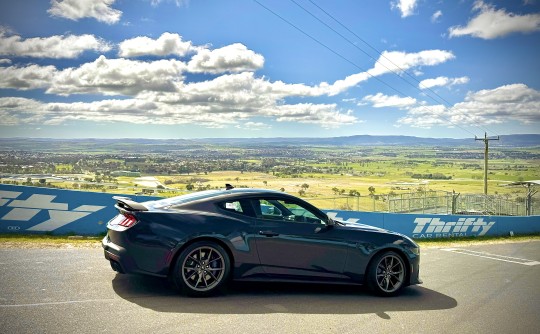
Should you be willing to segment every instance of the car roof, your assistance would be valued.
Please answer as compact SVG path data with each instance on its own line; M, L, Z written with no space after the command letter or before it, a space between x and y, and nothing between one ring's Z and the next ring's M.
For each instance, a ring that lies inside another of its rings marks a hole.
M291 195L278 191L265 189L249 188L232 188L234 189L211 190L201 191L155 201L149 201L144 203L145 206L151 208L162 208L184 204L191 202L221 197L228 197L234 195L252 195L256 194L263 195L274 195L278 194L286 197Z

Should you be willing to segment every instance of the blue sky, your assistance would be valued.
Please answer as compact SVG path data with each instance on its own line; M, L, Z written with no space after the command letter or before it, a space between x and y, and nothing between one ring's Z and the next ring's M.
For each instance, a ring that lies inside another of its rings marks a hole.
M360 135L403 135L462 138L487 135L540 133L540 0L513 1L343 0L57 0L50 0L0 1L0 137L111 138L302 137L322 137Z

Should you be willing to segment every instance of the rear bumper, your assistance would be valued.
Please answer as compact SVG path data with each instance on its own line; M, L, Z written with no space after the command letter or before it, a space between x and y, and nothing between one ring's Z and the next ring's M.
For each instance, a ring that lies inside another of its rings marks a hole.
M123 274L128 273L136 273L140 272L134 260L129 256L124 248L116 244L111 241L107 234L102 241L102 246L104 250L104 255L106 260L110 261L111 268L116 271Z

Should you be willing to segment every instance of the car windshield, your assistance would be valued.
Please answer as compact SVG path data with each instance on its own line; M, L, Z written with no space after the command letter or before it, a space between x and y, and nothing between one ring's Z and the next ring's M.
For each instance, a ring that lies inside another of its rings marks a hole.
M156 201L153 201L145 203L145 206L152 208L165 208L201 199L206 198L213 197L224 192L220 190L208 190L174 197Z

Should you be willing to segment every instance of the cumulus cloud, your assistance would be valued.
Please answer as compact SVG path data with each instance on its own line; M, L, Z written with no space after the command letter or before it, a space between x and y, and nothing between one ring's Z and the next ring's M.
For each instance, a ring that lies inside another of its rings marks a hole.
M42 89L47 93L61 95L84 94L118 95L129 98L99 101L88 103L84 102L40 104L39 113L30 117L21 117L20 121L29 122L40 117L40 123L57 124L71 120L124 121L142 124L150 123L155 124L203 124L208 127L222 127L253 122L253 118L266 118L281 122L291 122L317 124L324 128L332 128L362 122L349 110L344 110L333 104L300 103L292 104L288 100L292 98L336 95L374 76L384 75L394 70L402 71L413 68L437 65L454 57L451 52L439 50L428 50L415 53L385 52L380 62L390 59L387 68L378 63L368 71L354 74L331 84L325 82L315 85L291 84L255 76L254 70L263 66L264 59L241 44L234 44L229 47L212 50L205 49L196 54L188 64L176 59L143 61L121 58L112 60L102 56L92 62L61 70L51 66L36 65L0 67L0 88L10 88L23 90ZM376 95L369 98L377 106L404 107L416 101L412 99ZM215 77L202 81L184 81L190 71L212 73ZM18 114L3 110L3 114L12 121Z
M413 15L417 4L417 0L399 0L391 2L391 8L394 9L398 9L401 13L401 17L404 18Z
M183 79L182 72L185 68L185 64L177 60L161 60L146 62L123 59L108 59L104 56L101 56L93 62L84 64L77 68L68 68L58 72L46 92L62 95L79 94L93 94L100 93L106 95L124 95L133 96L145 90L158 91L175 91L174 83Z
M145 36L141 36L121 42L119 46L119 56L124 57L136 57L149 55L158 56L166 56L171 55L184 56L189 53L199 50L199 48L193 46L191 41L183 41L181 35L165 32L159 38L155 40Z
M449 37L458 37L468 35L484 39L493 39L505 36L514 33L531 33L540 30L540 14L530 14L522 15L506 12L505 9L496 9L493 5L487 4L482 1L476 1L472 9L479 13L468 22L466 26L456 26L449 28Z
M76 21L82 18L93 18L101 22L109 24L113 24L118 22L122 14L122 11L112 8L111 7L115 0L51 0L51 7L47 12L53 16L61 17Z
M439 77L422 80L419 84L419 88L422 89L427 89L439 86L442 87L450 87L454 85L463 84L465 84L469 82L469 78L465 76L464 77L454 78L450 78L442 76Z
M69 35L67 36L59 35L47 37L37 37L24 39L17 35L8 36L4 31L0 31L0 55L43 58L75 58L87 50L102 52L106 52L111 49L110 45L104 41L92 35L87 34L83 35Z
M378 93L374 95L366 95L361 101L370 103L376 108L393 107L402 109L403 108L409 107L417 104L417 100L411 97L400 97L396 95L391 96L385 95L381 93Z
M43 88L48 88L56 72L56 68L53 66L41 66L32 64L25 67L10 66L8 67L0 67L0 88L8 88L21 90L25 90Z
M117 122L139 124L188 124L193 122L203 124L208 127L218 128L228 124L234 124L239 119L243 117L234 113L224 115L218 118L201 108L186 108L172 107L168 105L137 99L120 100L116 99L88 102L60 103L44 103L32 99L20 98L0 98L0 125L27 124L38 124L52 125L63 124L70 121Z
M9 64L10 64L13 62L9 59L3 58L0 58L0 65Z
M264 57L247 48L247 47L240 43L235 43L221 48L212 50L204 49L200 50L196 55L192 57L188 64L189 71L195 73L211 73L215 74L229 72L234 72L255 71L263 67L264 63Z
M481 90L477 92L469 92L464 101L456 104L450 108L441 105L431 106L422 106L411 108L405 117L401 118L397 123L418 127L429 128L436 125L456 125L485 124L506 123L512 121L517 121L523 124L540 123L540 91L531 88L524 84L512 84L498 87L494 89Z

